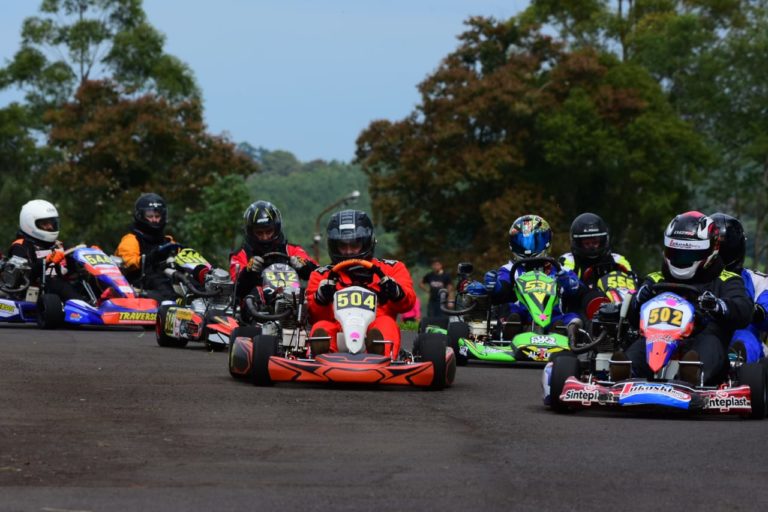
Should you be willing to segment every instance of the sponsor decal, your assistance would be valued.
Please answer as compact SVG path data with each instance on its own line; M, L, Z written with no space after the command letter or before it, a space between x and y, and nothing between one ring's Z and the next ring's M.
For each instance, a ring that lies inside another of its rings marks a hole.
M175 309L174 314L175 318L179 320L192 320L193 318L193 313L191 310L185 309Z
M556 345L555 337L544 335L537 335L539 336L534 336L530 339L530 343L534 345Z
M620 392L620 397L625 398L631 396L648 393L653 394L660 394L665 395L677 400L684 401L690 401L690 397L688 394L678 390L672 386L667 384L659 383L631 382L633 383L625 383Z
M17 313L17 309L15 305L4 303L0 303L0 316L4 317L11 316Z
M569 389L561 394L560 401L573 401L580 402L586 405L598 401L599 397L599 392L594 386L581 389Z
M668 237L665 237L665 246L670 248L677 249L697 250L706 249L710 248L710 244L709 240L680 240ZM689 235L693 237L693 234Z
M119 312L119 319L122 321L147 321L154 322L156 318L156 313L142 312Z
M80 320L82 316L78 313L75 312L71 313L70 313L69 317L70 319L75 321Z
M751 409L751 400L744 396L734 396L724 391L717 391L715 395L710 397L705 408L708 409L717 409L721 412L726 412L732 409Z

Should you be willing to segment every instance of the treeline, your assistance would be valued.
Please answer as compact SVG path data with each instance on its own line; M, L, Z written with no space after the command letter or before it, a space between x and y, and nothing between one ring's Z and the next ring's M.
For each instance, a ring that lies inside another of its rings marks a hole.
M374 120L357 140L357 159L370 178L374 208L395 233L405 258L420 260L437 251L452 261L469 258L488 268L506 259L506 231L514 218L525 213L540 213L555 227L555 252L567 250L567 227L577 214L589 210L600 214L612 225L614 246L628 255L644 271L658 266L664 226L677 213L693 208L707 212L726 211L745 219L750 235L750 257L765 269L768 172L768 117L763 113L768 100L768 21L765 1L725 0L626 0L610 1L533 0L527 10L508 20L471 18L458 46L420 86L421 102L407 118L398 121Z

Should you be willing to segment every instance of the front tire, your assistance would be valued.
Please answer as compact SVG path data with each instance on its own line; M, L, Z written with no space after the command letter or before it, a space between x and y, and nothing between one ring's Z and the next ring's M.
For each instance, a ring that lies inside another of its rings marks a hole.
M268 368L270 357L277 355L278 339L276 336L268 335L258 335L253 340L253 357L250 377L253 384L257 386L270 386L274 384L270 376Z
M570 377L578 377L580 370L579 360L575 356L568 354L563 354L556 358L552 361L553 365L550 381L550 403L553 410L559 413L571 412L571 410L567 405L560 401L560 396L563 390L566 380Z
M250 338L252 343L254 337L259 335L261 331L260 328L252 326L242 326L234 329L230 335L228 350L228 365L230 374L233 378L240 379L244 378L244 373L237 373L233 371L235 361L233 359L233 352L235 345L235 340L240 337Z
M39 327L43 329L55 329L61 326L64 322L64 313L62 301L56 294L45 293L42 297L38 304L37 321Z
M453 350L455 355L457 366L463 366L467 365L468 357L460 353L459 339L464 338L465 339L469 337L470 333L469 325L463 322L453 322L448 324L447 332L448 344Z
M741 384L750 386L750 396L752 411L747 417L751 419L762 419L766 417L768 398L768 390L766 387L766 371L763 365L756 363L744 364L740 369L739 378Z
M161 306L157 312L155 330L157 343L160 347L173 348L185 348L188 342L187 340L173 338L165 333L165 327L169 306Z

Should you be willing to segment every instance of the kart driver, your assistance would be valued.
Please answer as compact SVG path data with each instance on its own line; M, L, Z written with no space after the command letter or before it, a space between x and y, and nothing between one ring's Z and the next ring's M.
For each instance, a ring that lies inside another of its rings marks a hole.
M74 299L84 300L84 298L66 278L66 259L62 242L57 240L59 233L59 214L54 205L47 201L38 199L30 201L23 205L20 211L18 237L12 244L8 253L9 257L17 256L27 260L31 269L30 282L31 286L40 286L43 274L43 260L49 268L46 272L45 283L46 292L56 294L63 301Z
M260 200L251 204L244 212L243 221L244 241L239 251L231 254L230 259L230 275L237 284L237 295L241 298L253 293L254 288L261 282L261 273L265 264L264 255L271 252L283 253L289 256L290 265L296 270L299 277L304 280L308 280L311 273L317 268L317 264L301 246L288 243L282 229L282 217L280 212L271 202Z
M173 238L164 232L167 220L167 208L165 200L156 193L144 193L137 199L134 209L134 220L131 232L123 236L115 252L116 256L122 258L125 275L131 284L141 289L150 297L162 302L175 300L176 294L173 289L171 278L164 273L163 263L178 247ZM142 256L145 256L142 270Z
M349 259L361 259L370 261L380 268L386 277L381 278L369 270L356 267L345 270L337 281L329 276L331 266L317 268L311 275L306 292L310 317L313 324L309 337L330 337L329 346L314 353L337 350L336 338L341 326L334 318L333 299L336 291L355 284L359 284L377 293L378 301L375 320L369 325L366 339L367 351L383 354L396 359L400 350L400 331L396 322L397 315L409 311L413 306L416 298L411 276L406 266L401 261L373 258L376 242L373 223L365 212L354 210L345 210L332 214L327 229L328 252L333 265ZM373 343L374 340L385 340L392 343Z
M700 362L700 365L680 365L679 378L697 386L703 377L704 384L716 382L726 363L726 350L736 329L747 327L752 318L754 308L740 275L726 270L719 254L720 240L718 227L712 219L697 211L690 211L676 216L667 227L664 236L664 260L661 271L648 275L630 304L629 321L636 327L639 323L640 306L655 296L650 287L657 282L682 283L694 286L701 291L696 309L704 314L704 318L698 320L688 349L681 361ZM647 364L645 340L641 337L629 347L625 354L620 351L613 353L612 361L631 361L631 374L637 377L650 377L651 371ZM612 363L610 369L612 381L624 380L630 377L630 365Z

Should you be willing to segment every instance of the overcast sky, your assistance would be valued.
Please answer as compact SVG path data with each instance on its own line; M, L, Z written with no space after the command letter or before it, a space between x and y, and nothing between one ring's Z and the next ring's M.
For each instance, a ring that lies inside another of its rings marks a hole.
M505 19L519 12L528 3L524 0L143 0L150 23L166 35L166 50L186 62L192 68L204 95L206 120L212 133L226 133L233 141L294 152L300 160L325 159L352 160L357 135L374 119L400 120L420 101L416 87L457 44L456 36L463 31L463 21L473 14ZM0 60L5 63L19 48L22 19L38 12L39 0L0 0ZM16 93L0 93L0 107L19 97Z

